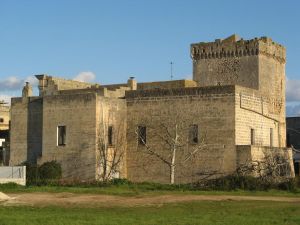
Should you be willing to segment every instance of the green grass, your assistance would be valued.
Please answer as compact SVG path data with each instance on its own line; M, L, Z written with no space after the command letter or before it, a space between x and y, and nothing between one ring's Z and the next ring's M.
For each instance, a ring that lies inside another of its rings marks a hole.
M244 190L222 191L217 191L213 190L209 191L195 190L190 190L185 187L165 185L153 184L149 183L131 184L118 184L103 186L77 186L79 187L72 186L68 187L68 186L22 186L10 183L12 184L4 184L0 185L0 191L6 193L22 193L45 192L56 193L65 192L83 194L102 194L124 196L140 196L151 195L176 194L214 195L239 195L272 196L300 197L300 190L298 189L292 192L290 191L275 190L263 191L248 191Z
M0 224L11 225L33 225L37 224L50 225L62 225L67 224L78 225L85 224L89 225L96 224L102 224L109 225L113 224L144 225L150 225L158 224L162 225L197 224L205 225L210 224L219 225L233 225L237 224L248 225L276 224L281 225L285 224L287 225L300 224L300 204L285 203L279 202L261 202L253 201L231 202L227 201L217 202L203 201L201 202L193 202L174 204L169 204L152 206L126 207L115 207L111 208L107 207L87 208L35 207L37 208L20 206L8 207L0 207Z

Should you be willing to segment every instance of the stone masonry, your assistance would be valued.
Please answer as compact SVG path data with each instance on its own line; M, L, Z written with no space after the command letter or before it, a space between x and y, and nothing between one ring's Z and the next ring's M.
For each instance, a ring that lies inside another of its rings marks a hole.
M99 132L109 126L114 135L121 133L125 137L123 145L126 151L120 163L118 173L113 177L124 177L136 182L147 181L166 183L170 181L170 147L173 143L165 138L176 134L178 143L174 160L175 170L174 183L194 182L205 177L216 177L234 173L238 167L251 160L262 160L266 154L276 152L287 156L291 165L291 149L286 148L285 95L285 48L266 37L244 40L235 35L226 39L206 43L202 42L191 45L191 55L193 62L193 80L185 80L138 83L132 77L124 84L103 85L79 82L43 75L36 76L39 81L39 96L31 96L29 84L23 89L23 98L12 98L11 113L11 148L10 165L16 165L26 161L39 164L48 161L55 160L61 163L63 171L63 177L84 180L96 180L101 178L101 169L99 165L102 156L98 151L98 139L102 134L106 138L108 132ZM65 133L62 145L58 134L62 126ZM112 149L120 147L113 144L108 147ZM142 128L143 138L138 134ZM292 166L289 176L293 176Z

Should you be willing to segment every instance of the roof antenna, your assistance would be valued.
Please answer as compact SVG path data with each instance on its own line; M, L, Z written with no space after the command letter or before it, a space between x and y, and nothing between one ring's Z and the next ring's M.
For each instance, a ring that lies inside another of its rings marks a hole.
M171 60L170 64L171 74L171 80L173 80L173 62Z

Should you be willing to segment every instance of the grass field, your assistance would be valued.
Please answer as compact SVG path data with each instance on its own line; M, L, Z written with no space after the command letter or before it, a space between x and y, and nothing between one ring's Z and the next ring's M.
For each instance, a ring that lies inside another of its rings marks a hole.
M77 205L59 205L55 206L48 204L31 206L19 205L12 205L0 206L0 224L14 225L25 224L31 225L40 224L46 225L83 224L103 224L108 225L112 224L129 225L158 224L162 225L193 224L199 224L204 225L209 224L236 225L253 225L285 224L287 225L300 224L300 203L268 201L252 201L248 200L238 201L232 200L210 201L193 201L170 203L157 203L149 205L142 204L133 206L125 204L107 205L106 199L104 205L91 205L90 202L87 206L81 207ZM142 198L146 196L152 198L160 198L160 195L236 195L300 197L300 192L298 188L292 192L290 191L271 190L267 191L246 191L242 190L228 191L207 191L193 190L183 187L143 183L145 184L116 184L99 187L87 186L70 187L64 186L30 186L26 187L10 184L0 185L0 191L6 193L14 193L18 195L25 193L45 192L50 193L61 193L67 192L87 196L84 194L95 194L103 199L104 195L112 195L133 198ZM51 199L54 197L50 194Z
M19 206L9 207L11 206L0 207L0 224L15 225L33 225L37 224L50 225L72 224L73 225L85 224L89 225L96 224L103 224L107 225L114 224L139 225L145 224L149 225L160 224L160 225L199 224L204 225L209 224L232 225L237 224L248 225L277 224L281 225L286 224L291 225L296 224L300 224L300 209L299 204L295 204L280 202L268 202L246 201L237 202L225 201L218 202L204 201L199 202L192 202L151 206L127 207L121 207L73 208L47 207L37 207Z

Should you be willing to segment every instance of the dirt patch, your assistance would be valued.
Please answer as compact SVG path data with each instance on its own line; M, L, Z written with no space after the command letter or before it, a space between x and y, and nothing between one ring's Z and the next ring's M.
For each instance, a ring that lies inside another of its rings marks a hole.
M46 206L55 205L67 207L74 207L78 206L83 207L93 207L100 206L105 207L120 206L124 207L129 206L136 206L159 205L167 203L175 203L191 201L262 201L270 201L283 202L300 203L300 198L288 197L257 196L241 196L219 195L171 195L151 196L125 197L109 195L83 194L61 193L19 193L17 194L10 194L11 199L10 199L1 204L4 205L19 205L42 206Z

